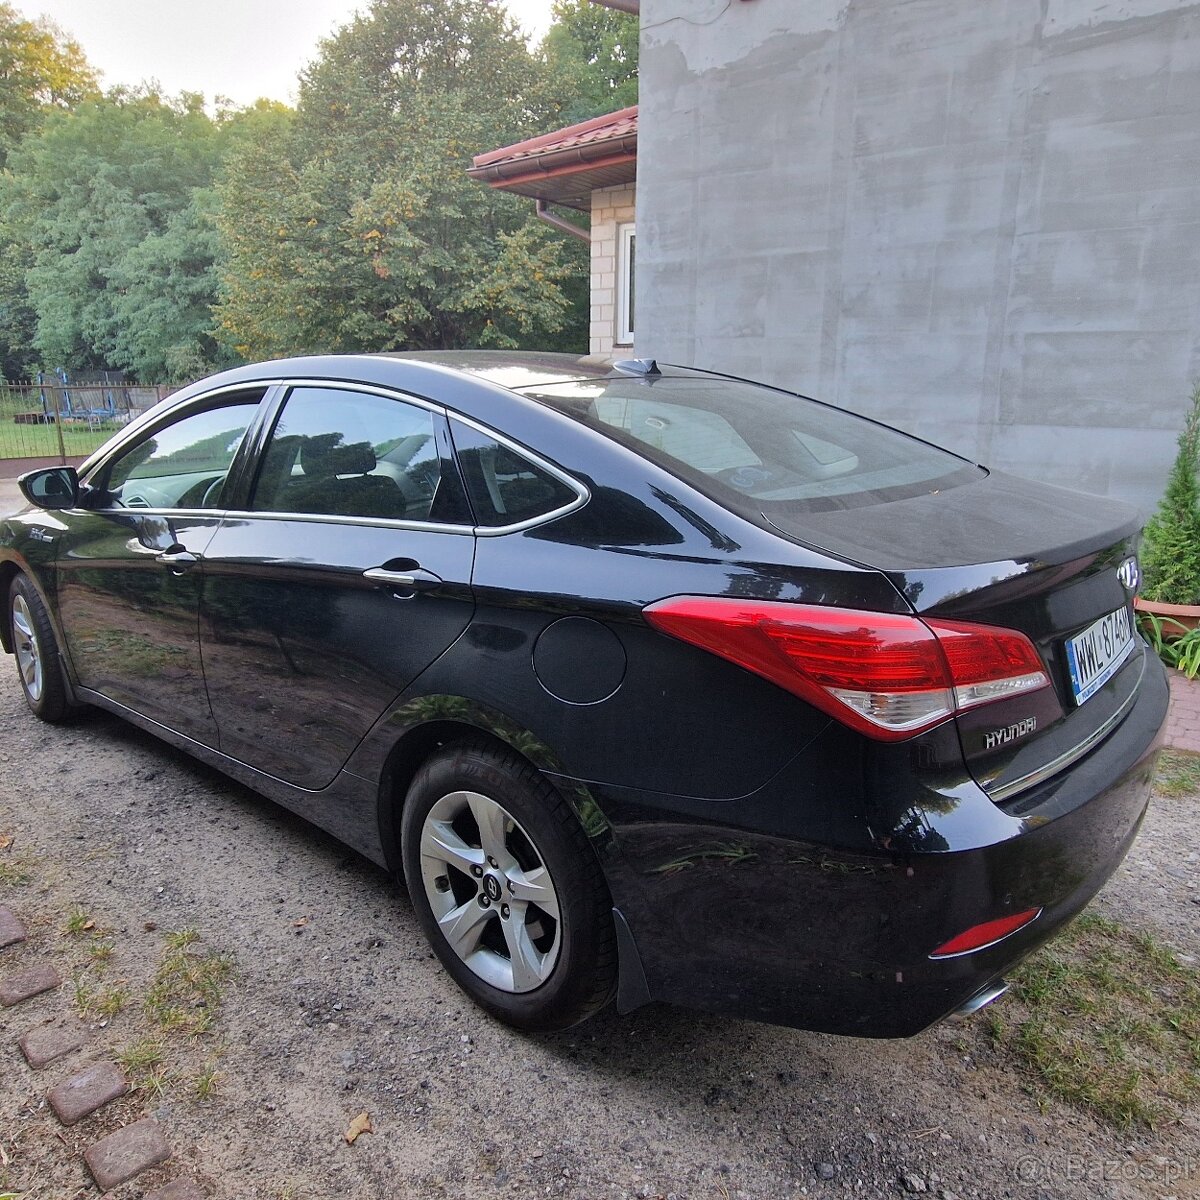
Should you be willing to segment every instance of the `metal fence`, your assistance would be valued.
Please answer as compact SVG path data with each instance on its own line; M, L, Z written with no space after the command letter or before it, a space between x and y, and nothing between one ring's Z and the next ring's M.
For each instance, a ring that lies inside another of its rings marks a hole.
M116 384L66 384L56 383L0 383L0 459L43 458L64 461L88 455L131 419L172 392L171 387Z

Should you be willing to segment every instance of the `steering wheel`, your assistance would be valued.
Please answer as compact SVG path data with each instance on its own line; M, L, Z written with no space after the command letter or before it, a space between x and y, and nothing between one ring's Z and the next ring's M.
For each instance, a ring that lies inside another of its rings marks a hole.
M204 509L214 508L226 481L226 476L222 475L212 481L205 490L199 506Z

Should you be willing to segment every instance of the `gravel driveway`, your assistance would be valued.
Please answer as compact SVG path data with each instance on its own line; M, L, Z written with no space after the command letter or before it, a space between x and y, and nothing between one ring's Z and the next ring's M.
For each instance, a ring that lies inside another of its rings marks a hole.
M407 901L387 875L272 804L107 715L93 713L64 728L42 726L24 710L10 660L0 658L0 844L29 863L30 882L0 888L0 900L22 913L34 934L25 953L54 959L65 979L80 968L78 944L62 931L75 906L113 933L105 975L144 995L161 952L163 931L195 928L207 948L230 955L235 969L209 1041L222 1075L207 1101L169 1080L163 1094L135 1093L133 1104L160 1117L176 1149L176 1164L194 1172L207 1194L232 1200L560 1195L575 1197L762 1197L927 1194L949 1197L1184 1196L1200 1190L1200 1136L1196 1121L1152 1134L1117 1135L1063 1105L1040 1111L1013 1062L994 1053L977 1025L947 1025L906 1042L862 1042L722 1019L656 1006L622 1019L611 1013L567 1034L528 1038L490 1022L465 1002L425 948ZM1156 804L1133 856L1099 901L1112 917L1153 928L1184 953L1200 953L1196 883L1196 796ZM96 1195L77 1160L56 1140L40 1097L54 1072L32 1075L12 1044L34 1015L24 1007L0 1012L0 1143L29 1200ZM139 1034L140 1009L134 1003L107 1023L92 1020L93 1047L115 1054ZM375 1131L347 1145L342 1133L364 1109ZM69 1003L71 985L31 1005ZM116 1200L144 1195L133 1183L110 1194Z

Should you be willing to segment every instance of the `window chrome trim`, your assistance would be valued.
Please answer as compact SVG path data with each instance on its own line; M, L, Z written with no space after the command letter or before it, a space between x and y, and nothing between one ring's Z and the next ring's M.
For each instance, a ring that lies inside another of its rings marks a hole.
M282 382L278 379L246 381L241 383L223 385L210 391L198 394L163 412L160 416L164 421L197 406L225 395L233 395L261 389L262 394L255 403L260 406L269 391ZM147 428L157 427L157 422L141 425L137 423L143 414L114 435L114 439L96 450L80 465L79 474L81 479L108 463L128 443L141 437ZM102 448L105 452L102 458L96 458ZM164 511L184 511L172 509Z
M328 390L350 391L380 396L412 404L436 414L444 414L448 411L443 404L381 384L371 384L335 379L304 378L286 378L274 381L285 389L304 387L322 388ZM282 407L286 407L288 396L284 395Z
M1146 651L1143 645L1143 656L1137 683L1122 705L1096 729L1078 744L1029 774L988 791L989 798L996 802L1002 802L1062 771L1084 756L1104 739L1128 713L1138 698L1146 664Z
M362 525L381 528L402 528L408 530L451 533L461 535L472 535L476 532L472 526L458 524L412 521L395 518L360 517L323 514L253 511L221 508L203 509L120 507L111 508L72 510L98 515L130 517L146 516L167 517L212 518L218 523L228 519L265 519L348 525Z
M216 510L222 518L239 519L257 519L371 527L385 529L401 529L410 531L447 533L459 535L473 535L476 531L469 525L406 520L399 518L385 518L314 513L303 513L268 511L229 510Z
M365 384L334 379L275 378L227 385L191 398L180 405L181 409L228 394L262 388L264 395L272 388L318 387L380 396L412 404L433 414L457 420L503 445L551 476L575 493L575 499L557 508L522 521L502 526L477 526L386 518L232 509L129 508L123 507L86 510L95 513L122 515L180 516L300 521L436 532L483 537L501 536L534 528L578 510L591 500L591 493L587 486L524 445L455 409L384 385ZM101 466L129 440L122 437L97 465Z
M548 474L575 493L575 499L552 510L521 521L502 526L476 526L473 531L477 537L500 536L535 528L576 511L590 501L591 493L587 486L524 445L486 425L453 409L446 409L448 415L487 437L495 440Z
M235 515L294 520L305 519L334 522L340 524L356 524L472 534L479 537L499 536L534 528L575 511L591 500L591 493L586 486L530 449L456 409L388 386L327 379L297 378L277 381L286 391L298 387L318 387L377 395L416 405L444 418L457 420L505 446L554 478L575 493L575 499L557 508L522 521L502 526L466 526L381 518L337 517L320 514L269 513L265 512L239 513ZM285 394L281 411L285 410L288 398Z

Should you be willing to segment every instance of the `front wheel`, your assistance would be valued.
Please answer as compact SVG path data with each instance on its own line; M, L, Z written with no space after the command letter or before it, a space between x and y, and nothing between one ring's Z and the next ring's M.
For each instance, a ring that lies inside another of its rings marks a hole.
M406 800L401 827L404 870L417 917L435 952L458 985L490 1014L519 1029L541 1031L566 1028L591 1016L611 1000L616 980L616 953L611 904L597 860L571 807L535 769L511 753L483 742L462 742L446 747L425 763L414 780Z
M18 575L12 582L9 592L9 625L21 686L28 706L35 715L48 722L59 722L68 714L70 706L60 667L56 641L51 621L39 596L25 575Z

